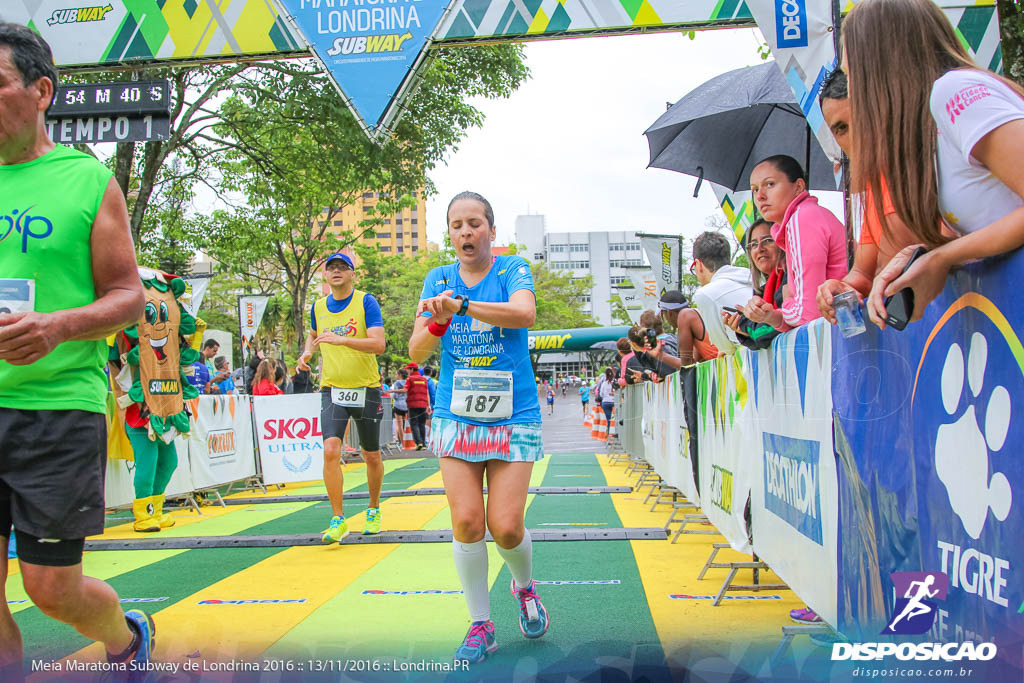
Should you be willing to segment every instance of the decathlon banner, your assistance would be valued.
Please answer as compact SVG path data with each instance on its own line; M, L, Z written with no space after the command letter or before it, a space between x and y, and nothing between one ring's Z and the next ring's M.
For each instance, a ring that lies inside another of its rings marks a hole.
M744 348L744 373L748 383L748 406L754 409L743 446L744 458L750 475L754 551L827 623L836 625L837 565L839 524L836 467L833 451L831 378L833 366L839 373L843 359L832 356L831 326L821 319L780 336L771 349L754 353Z
M247 396L223 395L204 395L188 402L194 417L194 424L188 439L192 478L195 488L207 488L245 479L256 474L256 453L253 435L251 407L251 398Z
M745 356L742 351L731 356L725 356L697 365L698 419L698 463L702 511L736 551L750 553L749 531L745 519L745 509L750 492L756 453L750 449L751 433L754 427L753 406L749 400L748 381L745 375Z
M923 320L899 331L875 329L848 340L833 334L836 451L840 466L840 500L844 534L840 548L839 628L852 639L873 640L894 616L894 572L913 571L947 575L950 588L943 599L934 601L927 640L942 642L996 642L999 656L983 670L987 680L1020 680L1024 666L1021 658L1024 642L1024 554L1020 541L1024 534L1024 460L1020 457L1024 435L1024 347L1019 332L1024 329L1024 311L1016 295L1024 268L1024 253L1019 250L1009 257L970 265L952 272L944 292L926 309Z
M323 445L320 424L321 395L317 393L253 397L253 406L264 484L274 484L321 479L323 470Z
M665 481L681 491L689 501L699 504L700 499L694 482L692 462L689 457L687 445L688 434L683 416L683 398L680 375L677 371L660 383L644 382L628 389L642 394L643 412L641 420L644 442L644 456Z
M673 235L645 235L637 233L650 263L650 268L657 283L658 297L668 290L679 290L682 264L682 257L681 253L682 241L681 236Z
M451 0L395 0L385 3L364 3L357 0L275 0L323 65L360 123L370 134L379 135L397 122L401 101L412 93L416 80L415 76L429 45L429 41Z
M240 338L243 366L247 365L249 356L253 354L252 343L266 309L270 296L262 295L246 295L238 297L239 316Z

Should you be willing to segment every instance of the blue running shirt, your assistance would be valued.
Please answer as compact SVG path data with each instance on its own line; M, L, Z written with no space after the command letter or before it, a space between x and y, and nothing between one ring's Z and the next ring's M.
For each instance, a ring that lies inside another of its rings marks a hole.
M436 416L479 425L496 425L541 422L541 418L533 370L529 355L527 329L499 328L465 316L455 315L442 341L442 355L439 385L437 391L434 412ZM530 267L522 257L512 255L497 256L490 270L483 280L473 287L468 287L459 276L459 262L434 268L427 276L420 300L436 296L447 290L453 290L453 296L461 294L473 301L492 302L508 302L511 293L524 289L534 292ZM450 409L455 369L512 371L513 375L513 409L511 418L494 421L480 421L453 414Z

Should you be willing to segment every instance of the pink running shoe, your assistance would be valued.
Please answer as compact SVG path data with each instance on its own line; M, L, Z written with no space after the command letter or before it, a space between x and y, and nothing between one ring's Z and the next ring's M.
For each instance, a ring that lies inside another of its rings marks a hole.
M796 610L790 610L790 616L791 620L798 624L807 625L818 624L823 623L821 617L808 607Z
M513 596L519 600L521 609L520 622L520 629L524 636L531 639L538 638L545 634L549 624L548 615L535 591L536 581L531 581L529 588L517 590L513 579L510 586Z
M470 663L478 663L486 659L487 654L495 652L497 648L494 632L494 623L489 620L484 622L474 622L467 633L463 643L457 650L454 656L455 661L466 661Z

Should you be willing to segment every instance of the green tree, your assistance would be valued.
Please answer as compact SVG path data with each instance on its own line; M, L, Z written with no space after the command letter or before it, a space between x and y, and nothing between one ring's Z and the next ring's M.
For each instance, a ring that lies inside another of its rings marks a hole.
M997 0L997 7L1000 24L1002 50L1005 75L1013 79L1019 83L1024 84L1024 0Z
M507 97L527 76L519 45L496 45L443 50L434 61L391 138L378 146L367 138L331 84L310 62L287 72L254 68L234 79L234 94L221 106L219 123L205 136L210 145L224 147L226 160L219 164L224 187L245 197L247 206L216 214L211 229L209 252L228 270L258 283L260 291L270 294L281 292L291 301L287 319L295 333L296 351L301 344L308 291L326 255L354 243L365 232L381 225L385 216L413 203L408 194L429 184L426 174L460 141L470 127L481 124L483 115L467 101L471 96ZM337 235L328 228L344 206L354 204L367 189L387 193L388 197L355 228Z

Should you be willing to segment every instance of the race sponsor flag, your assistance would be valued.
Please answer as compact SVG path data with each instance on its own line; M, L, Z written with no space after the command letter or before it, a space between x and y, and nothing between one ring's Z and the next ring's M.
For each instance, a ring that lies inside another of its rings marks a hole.
M189 314L195 317L200 307L212 277L208 276L199 277L193 276L182 278L186 284L186 293L182 297L182 304ZM187 301L184 299L188 297Z
M633 324L637 324L644 309L643 302L643 290L638 289L632 282L627 283L623 283L614 287L615 293L619 298L630 320Z
M639 314L646 310L656 310L660 297L657 278L651 268L643 267L630 267L625 269L634 287L640 306L635 322L639 321Z
M238 297L239 313L239 320L243 366L248 363L249 357L252 353L252 343L266 309L269 299L268 295L246 295Z
M668 290L680 290L681 248L682 237L676 235L638 235L650 262L657 284L658 296Z

